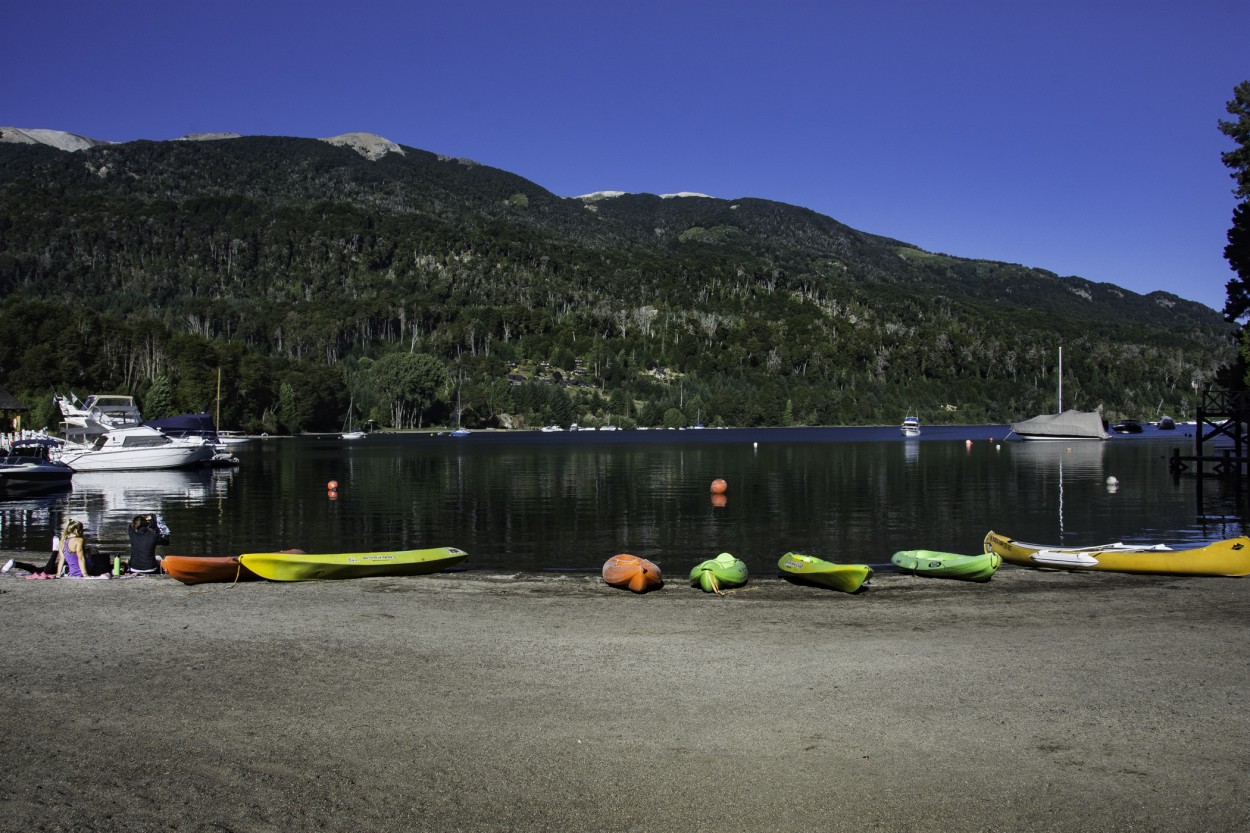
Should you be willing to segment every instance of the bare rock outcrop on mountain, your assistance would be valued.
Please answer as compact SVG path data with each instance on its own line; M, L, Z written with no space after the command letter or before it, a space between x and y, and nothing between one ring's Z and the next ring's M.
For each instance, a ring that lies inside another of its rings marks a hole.
M349 147L368 159L375 161L389 153L393 152L405 155L404 150L397 144L381 136L375 134L362 132L351 132L332 137L325 138L321 140L333 145Z
M26 144L40 144L71 152L112 143L57 130L8 127L0 127L0 142Z

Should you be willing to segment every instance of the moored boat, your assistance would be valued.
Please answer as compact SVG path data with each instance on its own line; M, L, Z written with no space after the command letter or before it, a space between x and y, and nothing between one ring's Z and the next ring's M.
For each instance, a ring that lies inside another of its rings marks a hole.
M823 586L849 593L857 592L873 574L872 568L865 564L843 564L831 562L812 556L800 553L788 552L779 559L778 565L783 577Z
M723 551L714 559L705 560L694 567L690 574L690 580L693 585L701 587L705 592L713 592L722 596L721 587L733 587L745 584L748 576L748 570L746 564L731 554Z
M662 574L659 567L649 560L630 554L619 554L613 556L606 561L602 569L603 580L610 585L627 589L637 593L643 593L663 586Z
M70 398L58 395L55 400L64 418L63 433L57 458L75 471L107 471L175 468L209 462L216 452L214 445L200 437L171 437L158 429L142 423L139 411L130 396L90 396L84 404L71 394Z
M900 426L900 430L903 436L908 437L918 437L921 433L919 417L912 415L905 416Z
M52 457L58 447L57 442L49 438L36 437L19 439L12 443L4 457L0 457L0 497L30 496L67 490L71 488L73 469Z
M925 577L946 578L980 582L985 582L991 579L1002 561L1002 557L996 553L983 553L972 555L959 554L925 550L896 551L890 561L901 570Z
M984 550L1000 555L1007 562L1029 567L1189 576L1250 576L1250 538L1243 536L1192 548L1175 549L1164 544L1125 544L1120 542L1086 547L1065 547L1021 542L991 531L984 538Z
M162 571L185 584L258 580L260 576L243 566L238 557L215 557L167 555L162 558L160 563Z
M1012 433L1022 440L1043 441L1105 440L1110 437L1103 425L1099 412L1084 412L1076 410L1068 410L1059 414L1042 415L1010 425Z
M383 576L396 576L434 573L458 564L468 558L468 553L453 546L417 550L324 554L293 552L249 553L238 556L242 565L263 578L276 581L297 581L323 579L344 579Z

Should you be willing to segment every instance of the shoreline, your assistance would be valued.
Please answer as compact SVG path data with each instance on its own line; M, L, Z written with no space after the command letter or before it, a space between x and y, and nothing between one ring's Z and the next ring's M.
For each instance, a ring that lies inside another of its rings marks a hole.
M880 573L866 591L851 596L766 576L720 598L676 581L643 596L609 587L596 574L484 571L342 581L184 585L166 577L96 582L31 582L0 575L0 621L4 621L5 757L13 777L0 790L6 829L352 830L893 831L1182 831L1250 828L1250 720L1243 706L1250 675L1250 585L1243 580L1038 571L1004 566L987 585Z

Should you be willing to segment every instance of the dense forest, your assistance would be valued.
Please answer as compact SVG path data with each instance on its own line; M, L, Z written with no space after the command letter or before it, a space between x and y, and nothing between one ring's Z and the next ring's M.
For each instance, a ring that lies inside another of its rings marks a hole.
M1234 356L1232 330L1216 312L1166 292L1146 294L1017 265L952 257L855 230L807 209L764 200L632 194L565 199L506 171L408 148L371 158L353 148L310 139L245 137L209 141L132 142L69 153L42 145L0 145L0 386L37 406L29 421L53 426L52 393L134 393L147 417L220 408L222 427L257 432L338 431L348 413L386 427L536 427L542 425L805 425L895 423L909 410L934 423L1004 422L1055 409L1057 348L1064 347L1064 405L1104 411L1106 418L1192 415L1196 396Z

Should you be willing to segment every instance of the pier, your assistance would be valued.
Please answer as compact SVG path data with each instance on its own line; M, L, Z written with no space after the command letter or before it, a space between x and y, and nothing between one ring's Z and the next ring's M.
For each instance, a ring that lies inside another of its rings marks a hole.
M1232 478L1240 485L1240 479L1250 474L1250 461L1247 456L1250 446L1247 424L1250 420L1250 391L1225 391L1211 388L1204 392L1197 407L1194 454L1182 456L1180 448L1174 448L1169 461L1169 469L1175 475L1190 473L1202 478L1207 475ZM1216 443L1222 439L1231 441L1231 446L1225 443L1216 448Z

